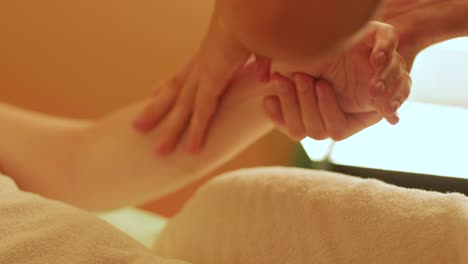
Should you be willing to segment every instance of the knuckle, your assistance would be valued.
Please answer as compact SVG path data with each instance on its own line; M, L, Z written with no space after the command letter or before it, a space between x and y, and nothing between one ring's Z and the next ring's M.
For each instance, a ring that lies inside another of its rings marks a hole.
M306 123L307 136L316 140L321 140L325 139L329 137L328 133L324 127L316 124L308 124Z
M329 137L327 133L323 130L313 130L308 132L308 137L312 138L316 140L323 140L328 138Z
M304 129L300 128L294 128L289 130L289 136L294 140L299 141L306 137L306 133Z
M343 130L333 130L335 131L330 131L330 137L335 141L341 141L347 138L346 132Z
M275 87L277 91L280 95L281 96L290 96L290 95L295 93L295 85L293 85L282 83L280 83L275 86Z

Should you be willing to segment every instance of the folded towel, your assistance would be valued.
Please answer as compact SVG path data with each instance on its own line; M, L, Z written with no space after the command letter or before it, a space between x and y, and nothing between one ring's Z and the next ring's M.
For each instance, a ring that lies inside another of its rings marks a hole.
M232 172L218 178L207 184L190 200L181 213L170 221L157 240L155 250L160 256L182 259L197 264L224 264L319 263L374 264L421 263L468 264L468 198L460 194L445 194L397 187L375 180L368 180L329 172L300 169L276 168L258 168Z
M20 191L11 179L0 175L0 264L77 264L81 263L86 264L182 264L187 262L167 260L155 256L154 252L135 241L129 237L93 215L59 202L46 199L36 195Z

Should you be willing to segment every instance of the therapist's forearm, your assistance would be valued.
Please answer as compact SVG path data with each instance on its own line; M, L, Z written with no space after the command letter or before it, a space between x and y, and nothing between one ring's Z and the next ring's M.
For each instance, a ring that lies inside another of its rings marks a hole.
M400 45L399 52L406 58L413 58L422 50L429 46L445 40L462 36L468 36L468 0L386 0L385 4L383 20L395 26L400 31Z
M141 135L134 131L130 125L132 121L145 105L144 101L107 116L88 128L78 150L80 154L74 165L74 173L61 198L84 208L99 210L140 203L169 193L201 177L230 159L274 127L263 113L261 105L263 90L253 86L255 76L249 72L249 77L234 83L230 93L225 96L219 112L213 121L205 148L202 152L196 155L189 154L181 148L174 153L167 157L157 157L154 153L154 142L161 131L157 128L151 133L147 135Z

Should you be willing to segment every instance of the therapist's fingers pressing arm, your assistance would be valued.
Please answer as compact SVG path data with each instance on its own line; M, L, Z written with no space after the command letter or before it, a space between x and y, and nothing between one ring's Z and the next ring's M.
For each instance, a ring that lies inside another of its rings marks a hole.
M168 82L162 84L156 91L153 99L133 124L138 131L146 133L158 126L161 131L160 136L156 142L156 152L161 155L166 155L172 152L176 148L183 136L186 129L189 129L188 144L187 149L194 152L200 149L211 119L216 109L220 97L226 88L230 79L243 62L234 65L230 65L223 69L225 72L217 72L209 71L210 67L200 65L197 61L193 61L183 68L179 74Z

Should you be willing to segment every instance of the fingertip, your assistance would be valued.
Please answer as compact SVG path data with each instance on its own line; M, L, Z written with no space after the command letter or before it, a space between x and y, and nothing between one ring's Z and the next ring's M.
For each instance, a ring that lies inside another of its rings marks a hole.
M396 114L394 114L390 116L385 118L390 125L396 125L400 122L400 118L399 118L398 114L394 113Z
M189 154L194 155L198 154L201 150L201 147L199 143L194 143L192 142L188 144L187 149L186 149Z
M186 149L188 153L193 155L198 154L201 150L202 145L202 141L201 137L197 134L194 134L194 132L189 132L187 147L187 149Z
M151 126L143 119L139 119L135 121L132 124L133 129L138 132L143 133L149 132L151 130Z
M160 144L162 145L157 145L154 152L158 157L164 157L170 155L174 148L167 144Z

